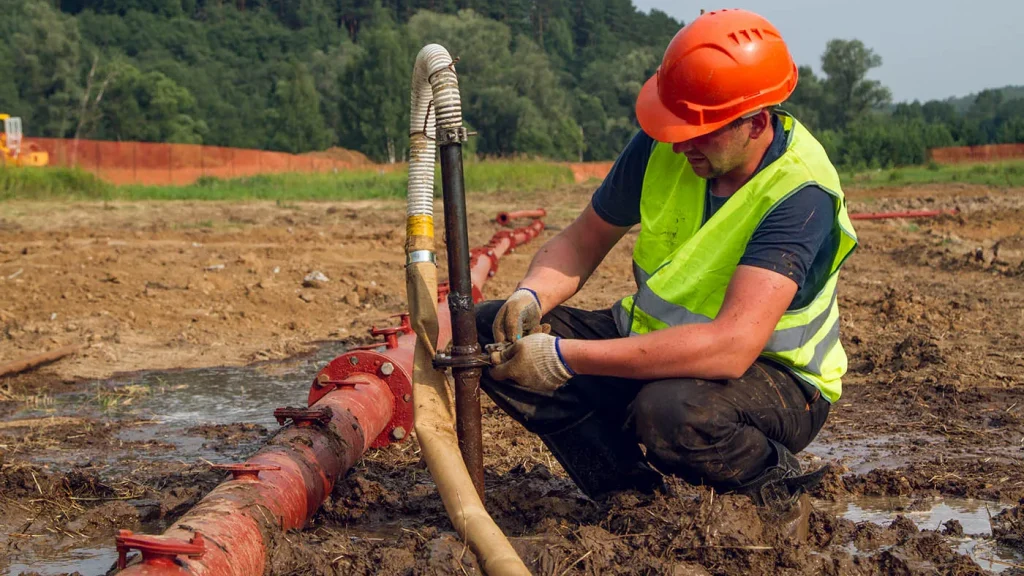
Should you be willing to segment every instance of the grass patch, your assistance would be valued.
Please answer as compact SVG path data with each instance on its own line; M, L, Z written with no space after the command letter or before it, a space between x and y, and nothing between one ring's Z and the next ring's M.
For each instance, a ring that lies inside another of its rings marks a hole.
M23 199L61 199L69 197L99 199L109 198L115 188L91 173L75 168L58 168L0 167L0 200Z
M956 183L976 184L994 187L1017 187L1024 186L1024 161L1006 161L1008 162L953 165L941 165L934 163L924 165L875 170L841 174L844 185L853 188L869 188L899 185L910 185Z
M227 180L204 177L190 185L176 186L111 185L82 170L58 168L0 168L0 200L22 199L35 200L59 199L140 200L275 200L279 203L303 200L335 200L385 198L405 198L407 191L407 170L387 172L369 170L332 173L300 173L263 175ZM465 163L465 185L468 193L489 193L512 190L530 192L548 190L574 182L571 170L565 165L536 161L481 161ZM435 196L441 196L440 168L435 170Z

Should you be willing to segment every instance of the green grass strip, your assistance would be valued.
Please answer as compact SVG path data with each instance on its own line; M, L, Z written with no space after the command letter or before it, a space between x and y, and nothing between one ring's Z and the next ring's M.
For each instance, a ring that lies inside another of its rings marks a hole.
M870 170L852 174L841 174L843 187L858 188L870 188L892 186L961 183L983 185L997 188L1024 187L1024 161L1015 160L996 163L988 163L953 165L942 165L931 163L927 165L900 167L888 169Z
M190 185L175 186L111 185L84 170L48 167L44 168L0 168L0 200L55 200L60 199L103 200L338 200L384 198L404 198L407 190L407 172L403 170L385 172L373 170L349 171L334 173L298 173L263 175L227 180L205 177ZM537 191L550 190L573 182L572 172L566 165L543 162L507 161L467 162L465 166L465 185L468 193L492 193L500 191ZM440 196L440 169L435 172L435 195Z

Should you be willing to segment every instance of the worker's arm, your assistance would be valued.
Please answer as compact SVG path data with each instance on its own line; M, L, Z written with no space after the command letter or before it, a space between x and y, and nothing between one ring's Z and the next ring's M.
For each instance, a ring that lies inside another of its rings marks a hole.
M798 288L797 283L782 274L757 267L741 265L737 269L728 287L721 310L713 322L672 327L637 336L605 340L562 339L559 344L564 363L576 373L642 379L689 377L712 379L739 378L753 364L769 340L779 320L793 300Z
M526 274L517 287L528 288L535 292L541 305L542 315L572 297L586 282L613 246L619 241L630 228L610 224L600 217L589 203L584 211L571 224L542 246L533 259Z

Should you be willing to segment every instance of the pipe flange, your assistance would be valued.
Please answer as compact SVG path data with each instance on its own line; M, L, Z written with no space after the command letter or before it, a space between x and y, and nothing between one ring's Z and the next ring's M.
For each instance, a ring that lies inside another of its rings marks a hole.
M479 258L484 257L488 258L490 261L490 271L489 276L493 276L497 272L499 265L499 259L491 245L471 249L470 254L470 269L474 268Z
M316 408L304 408L284 407L275 409L273 414L279 425L284 426L289 419L296 427L307 427L315 425L325 426L330 423L333 415L332 411L330 407L325 406ZM322 387L327 387L332 384L338 388L347 386L342 382L332 382L322 377L326 375L321 374L318 378L317 384Z
M482 353L479 344L470 344L472 345L462 346L451 345L448 350L443 351L439 353L434 357L433 362L434 367L438 369L451 368L479 368L486 367L491 365L489 353Z
M194 532L194 536L188 541L161 536L143 535L137 535L129 530L120 530L115 539L116 548L118 555L117 566L119 570L127 569L127 553L134 548L142 553L142 564L163 564L174 561L177 555L199 558L205 553L205 542L200 532Z
M327 394L347 385L339 385L348 377L355 374L369 374L383 381L388 387L394 399L392 418L370 445L371 448L381 448L400 439L391 433L398 427L406 431L413 430L412 378L398 360L380 352L365 350L352 350L337 357L320 370L314 379L308 398L308 405L312 406Z

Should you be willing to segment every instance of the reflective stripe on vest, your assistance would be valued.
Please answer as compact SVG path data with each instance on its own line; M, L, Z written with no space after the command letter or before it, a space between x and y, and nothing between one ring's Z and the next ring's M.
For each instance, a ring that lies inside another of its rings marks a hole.
M782 116L788 140L786 153L747 182L705 223L703 216L706 181L696 176L683 157L672 153L669 145L657 144L648 165L641 201L642 228L634 253L633 270L638 292L617 302L612 311L620 335L639 335L671 326L711 322L721 307L726 289L748 241L764 217L791 195L808 185L817 185L833 197L840 240L826 284L807 307L784 313L761 355L786 365L793 373L819 388L829 401L836 401L841 393L841 377L847 369L847 359L839 339L839 315L836 293L839 268L857 244L837 176L819 143L791 117Z

